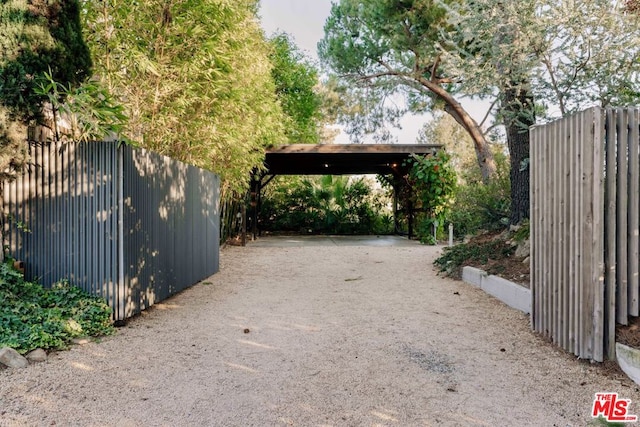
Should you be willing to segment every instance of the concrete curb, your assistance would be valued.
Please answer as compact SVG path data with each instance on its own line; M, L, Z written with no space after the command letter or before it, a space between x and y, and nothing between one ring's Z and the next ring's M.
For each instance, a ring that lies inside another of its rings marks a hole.
M483 270L473 267L463 267L462 280L467 283L477 287L500 300L511 307L519 310L528 315L531 310L531 290L494 275L489 275Z
M625 374L637 384L640 385L640 349L630 347L620 343L616 342L616 357L618 364Z

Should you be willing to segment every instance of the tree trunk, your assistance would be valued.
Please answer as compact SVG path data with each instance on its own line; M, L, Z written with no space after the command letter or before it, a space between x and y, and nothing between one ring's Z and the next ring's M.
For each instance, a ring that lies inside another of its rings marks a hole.
M511 82L509 87L503 89L503 109L504 123L506 130L510 159L511 216L510 220L511 224L519 224L524 218L529 218L530 209L529 176L529 159L530 141L529 128L535 124L535 117L533 113L533 97L527 89L527 82Z
M445 111L453 117L467 132L473 141L479 167L481 171L483 182L487 184L496 172L496 164L489 144L484 134L477 123L454 97L442 87L436 83L426 78L418 77L418 82L445 102Z
M445 111L451 115L459 124L463 126L474 142L474 147L479 167L480 167L482 179L485 184L489 182L496 172L496 166L494 157L489 144L477 123L467 113L459 103L458 105L463 114L448 103L445 107Z

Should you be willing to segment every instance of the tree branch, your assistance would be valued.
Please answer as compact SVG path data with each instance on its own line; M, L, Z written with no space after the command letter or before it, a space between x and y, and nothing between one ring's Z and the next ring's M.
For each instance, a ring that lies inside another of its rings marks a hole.
M431 68L431 78L432 82L436 83L436 78L437 68L439 67L441 60L441 55L437 55L436 59L435 59L434 63Z
M552 86L553 90L556 94L558 100L560 111L562 116L566 116L566 112L564 102L564 94L560 90L558 86L554 71L552 65L548 56L542 56L542 61L546 68L549 73Z
M485 115L481 121L479 125L482 128L490 115L491 112L496 105L498 101L498 98L496 98L491 104Z

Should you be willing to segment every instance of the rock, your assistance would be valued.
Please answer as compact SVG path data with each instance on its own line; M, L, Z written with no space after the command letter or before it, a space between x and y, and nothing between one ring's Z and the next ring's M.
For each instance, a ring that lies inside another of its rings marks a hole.
M5 348L0 349L0 363L8 367L13 368L26 368L29 364L28 360L13 349L8 347L3 347Z
M38 348L26 354L26 359L33 363L42 362L43 362L47 360L47 355L46 351L40 348Z
M79 345L84 345L90 343L91 341L90 339L85 337L80 337L82 338L74 338L70 341L74 344Z
M528 256L521 262L524 264L529 264L530 262L530 256Z
M525 258L529 256L531 248L530 247L530 240L528 239L519 243L518 247L516 248L515 255L516 257Z
M509 230L511 232L518 232L516 231L520 230L521 226L519 225L510 225Z
M503 232L495 236L492 240L495 241L501 241L499 240L505 241L509 239L510 234L509 230L504 230Z

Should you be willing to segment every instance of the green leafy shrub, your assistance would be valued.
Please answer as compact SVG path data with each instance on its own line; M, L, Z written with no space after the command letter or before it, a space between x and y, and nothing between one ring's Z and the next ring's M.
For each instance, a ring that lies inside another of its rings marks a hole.
M60 282L48 290L38 284L24 281L23 276L7 263L1 263L0 268L0 347L9 346L22 353L26 353L36 348L51 349L64 349L72 339L81 336L99 336L108 335L114 332L111 320L111 309L102 298L88 294L79 288L71 286L66 282Z
M500 156L496 155L497 173L495 178L487 184L474 180L459 186L455 194L455 200L447 214L446 222L454 224L454 237L459 238L475 234L480 230L487 230L492 231L502 229L509 225L511 202L509 172L509 164L504 155Z
M462 269L465 265L476 264L487 264L490 259L504 258L510 256L515 252L515 248L507 243L503 240L498 239L482 242L472 242L444 248L441 256L434 261L434 265L448 276L456 278L460 278Z
M520 243L530 238L530 223L529 219L524 219L521 223L519 228L514 232L513 236L513 240L518 243Z
M386 207L388 200L384 195L374 192L371 183L364 178L352 180L347 177L324 176L322 177L310 177L282 179L272 185L265 194L261 210L262 223L261 228L266 231L326 234L388 234L393 232L393 217Z
M416 227L416 234L421 243L432 244L437 243L433 233L434 224L436 229L436 235L442 235L446 218L451 208L456 187L456 175L450 162L450 157L445 151L439 151L435 156L421 157L416 156L408 161L412 166L408 178L413 189L414 205L423 212L417 216Z

